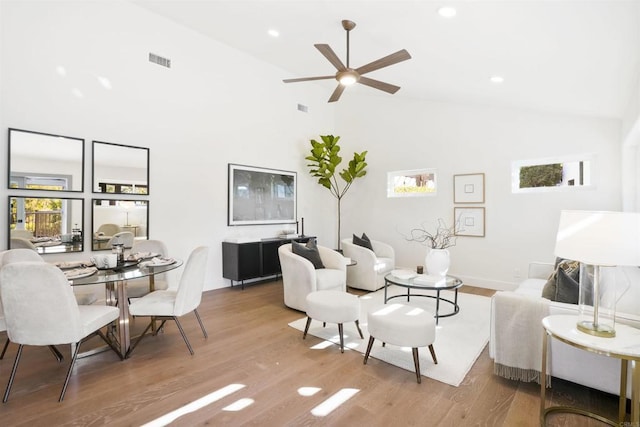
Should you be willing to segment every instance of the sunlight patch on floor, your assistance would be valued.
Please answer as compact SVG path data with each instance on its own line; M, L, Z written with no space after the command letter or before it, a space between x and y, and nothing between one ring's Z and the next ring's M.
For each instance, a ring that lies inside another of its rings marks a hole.
M315 395L315 394L321 390L320 388L316 387L301 387L297 390L299 395L307 397Z
M312 415L320 417L323 417L329 414L347 401L357 393L359 389L346 388L342 389L311 410Z
M236 412L244 409L254 403L254 400L249 398L242 398L244 399L240 399L233 403L221 409L224 411Z
M184 415L198 410L227 396L246 387L242 384L230 384L186 405L162 416L143 425L142 427L158 427L165 426Z

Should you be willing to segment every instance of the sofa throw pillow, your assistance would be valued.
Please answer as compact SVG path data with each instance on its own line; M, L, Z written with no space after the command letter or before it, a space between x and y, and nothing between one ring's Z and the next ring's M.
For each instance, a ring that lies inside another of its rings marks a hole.
M579 266L576 273L572 270L566 270L562 268L558 269L556 281L556 295L554 301L573 304L578 304L579 294L579 283L577 277L579 273Z
M577 304L579 297L579 283L580 263L577 261L561 259L556 259L556 269L545 285L542 292L542 297L554 301L566 303Z
M357 236L353 233L353 241L352 239L353 244L361 246L373 251L372 245L370 239L363 233L362 238Z
M541 296L546 299L553 300L551 301L555 300L556 292L556 274L555 271L547 281L543 288Z
M310 239L305 246L294 241L292 244L292 252L297 255L301 256L310 261L313 265L315 269L321 269L325 268L323 264L317 247L314 239Z

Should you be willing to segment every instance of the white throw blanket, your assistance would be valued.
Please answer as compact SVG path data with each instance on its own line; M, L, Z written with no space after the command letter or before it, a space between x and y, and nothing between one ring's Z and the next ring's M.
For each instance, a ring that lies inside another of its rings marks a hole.
M540 376L542 361L542 356L541 352L543 336L542 319L549 315L549 301L542 298L532 298L526 295L510 292L498 292L493 296L492 307L494 313L491 326L494 340L491 344L491 352L494 359L494 373L505 378L529 382L534 381L540 384ZM547 383L550 387L550 375L547 375Z

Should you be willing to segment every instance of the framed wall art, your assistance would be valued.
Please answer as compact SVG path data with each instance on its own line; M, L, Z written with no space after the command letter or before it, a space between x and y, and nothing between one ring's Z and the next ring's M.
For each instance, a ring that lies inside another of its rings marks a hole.
M477 173L473 174L464 174L454 175L454 203L464 204L465 203L484 203L485 199L484 192L484 173Z
M460 236L485 237L485 207L455 207L454 212L455 236Z
M296 193L297 176L296 172L233 164L228 164L228 225L289 224L296 224L297 191Z

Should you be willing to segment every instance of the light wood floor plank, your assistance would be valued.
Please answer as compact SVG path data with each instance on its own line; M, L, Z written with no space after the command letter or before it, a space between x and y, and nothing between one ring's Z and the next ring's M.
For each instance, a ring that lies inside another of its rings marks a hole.
M245 385L241 390L177 419L172 426L210 425L221 426L389 426L538 426L539 385L513 382L493 375L493 365L485 349L460 387L452 387L425 377L418 385L413 373L372 358L363 366L363 356L354 350L341 353L337 345L314 349L322 340L312 336L302 339L302 334L286 324L305 315L283 305L282 282L275 281L246 287L244 291L237 287L205 292L199 311L210 336L204 339L194 315L187 315L181 321L196 354L191 357L174 323L168 321L164 332L155 337L146 337L135 350L131 358L121 362L111 351L78 360L63 404L57 401L69 358L59 365L46 348L25 348L9 402L0 406L0 423L7 426L91 425L139 426L231 384ZM617 401L615 397L556 379L548 395L554 404L573 403L599 409L610 417L616 417ZM358 389L356 394L333 411L323 416L312 415L311 410L342 389ZM598 425L576 416L557 415L550 419L550 426L569 426ZM17 346L12 345L0 366L0 389L6 385ZM251 399L243 410L231 411L226 407L241 399ZM462 291L490 296L494 291L464 286ZM312 396L302 396L298 390L302 387L315 387L320 390ZM135 319L131 324L135 332L144 328L146 319Z

